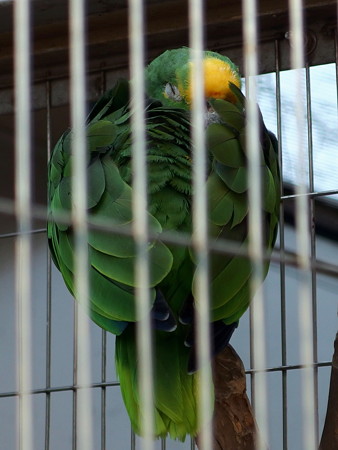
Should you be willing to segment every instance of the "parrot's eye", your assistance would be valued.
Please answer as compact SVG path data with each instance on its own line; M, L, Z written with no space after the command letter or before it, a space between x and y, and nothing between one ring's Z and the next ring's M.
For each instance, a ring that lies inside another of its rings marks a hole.
M178 102L182 101L182 97L178 88L174 85L170 83L165 84L165 88L164 92L167 98L168 98L177 102Z

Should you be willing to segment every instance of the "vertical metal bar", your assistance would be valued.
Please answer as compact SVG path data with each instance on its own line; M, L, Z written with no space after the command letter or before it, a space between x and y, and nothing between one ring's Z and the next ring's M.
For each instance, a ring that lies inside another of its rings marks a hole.
M78 385L77 375L78 371L77 365L78 359L78 348L77 344L78 328L78 311L77 313L78 305L76 301L73 304L73 384L74 388L73 393L73 400L72 423L72 450L77 450L77 432L76 434L77 426L77 389L74 387Z
M338 30L336 27L334 35L335 54L335 64L336 82L336 86L337 104L338 107ZM338 16L338 1L337 3L337 18Z
M244 66L245 70L247 97L246 109L247 113L247 126L246 143L248 162L248 183L250 187L248 191L249 211L249 240L248 251L253 267L251 282L251 291L256 294L251 306L251 316L253 344L252 349L252 364L255 369L263 370L266 366L266 349L264 323L264 300L262 287L263 273L262 203L261 180L260 146L259 135L259 123L257 103L257 97L256 76L258 72L257 53L257 8L255 0L244 0L243 5ZM261 431L255 448L260 449L267 448L264 439L268 439L267 387L267 379L265 371L253 376L253 404L256 416Z
M317 333L317 281L315 268L316 258L316 242L314 218L315 216L315 199L311 198L309 202L309 217L311 221L310 234L311 275L312 321L312 340L313 362L318 363ZM314 173L313 150L312 118L311 97L311 86L309 65L306 64L305 72L306 78L307 119L308 145L309 177L309 188L310 192L314 192ZM315 364L313 368L314 384L314 394L315 434L315 442L318 443L319 427L318 398L318 368Z
M18 446L20 450L29 450L33 448L33 415L31 398L29 393L32 387L32 356L31 293L31 256L32 246L30 230L31 225L31 89L30 54L31 50L30 43L30 12L28 0L17 0L14 4L14 39L15 51L14 55L15 73L15 170L15 209L18 225L18 236L16 241L15 262L17 317L18 355L18 379L19 403L18 426Z
M135 450L136 448L136 439L135 434L132 429L131 427L131 433L130 440L131 446L131 450Z
M204 112L205 105L204 90L203 51L204 41L203 30L204 4L202 0L189 0L189 40L191 48L192 74L192 85L193 89L192 98L192 130L193 166L193 229L192 242L198 261L195 278L196 285L195 306L196 312L197 354L200 382L200 391L198 397L198 416L200 433L199 438L201 449L207 450L212 448L212 434L211 421L213 408L210 387L212 383L210 361L210 309L209 284L208 228L206 177L207 158L206 154Z
M149 278L148 232L147 208L148 204L147 193L147 182L145 112L144 79L144 19L143 0L129 0L129 33L130 71L133 81L131 85L132 113L131 123L132 127L133 151L132 165L133 175L133 195L132 199L133 213L133 233L137 250L137 255L135 264L136 308L138 320L136 328L139 359L139 377L138 382L142 415L142 429L143 433L142 448L152 450L154 447L153 436L154 432L153 389L152 341L151 330Z
M305 127L304 119L306 112L304 103L298 97L294 104L297 123L297 143L298 151L297 170L299 182L296 186L296 223L297 255L300 275L299 300L300 353L300 363L305 366L302 372L302 386L303 446L308 450L313 450L317 447L316 436L315 399L313 357L313 326L311 294L310 263L309 207L306 195L307 191L307 184L306 173L304 169L304 162L306 158L303 134ZM303 4L301 0L289 0L291 59L291 65L295 72L296 91L300 93L304 92L303 79L304 57L303 38L304 34L303 15Z
M74 415L76 430L76 438L74 444L81 449L93 449L92 435L90 379L90 346L89 323L84 311L89 315L88 251L87 246L88 239L87 210L87 149L85 127L86 108L85 53L85 0L70 0L69 6L70 24L70 76L71 98L72 146L73 157L72 174L72 196L73 200L72 215L72 222L74 230L75 246L75 256L74 291L75 297L81 304L82 308L77 307L77 365L75 369L75 380L79 388L75 397L76 414Z
M106 400L107 394L105 386L102 386L101 391L101 450L106 450ZM101 335L101 346L102 350L101 355L101 382L104 383L107 381L106 371L107 363L106 365L107 360L106 356L107 348L107 332L104 330L102 330Z
M107 391L105 386L102 386L101 391L101 450L106 450L106 407ZM101 382L104 383L107 381L107 332L102 329L101 336ZM101 90L100 94L102 95L106 88L106 72L102 71L101 76Z
M51 292L51 257L47 248L47 293L46 291L47 299L46 324L46 389L48 390L51 386L51 321L52 315ZM47 132L47 159L50 160L51 152L51 84L48 79L46 82L46 104ZM45 450L48 450L50 445L50 420L51 400L51 396L50 392L46 392L45 415Z
M286 330L286 292L285 249L285 236L284 205L281 201L280 208L279 233L280 249L280 275L281 321L281 357L283 366L287 366L287 353ZM282 125L281 102L280 60L279 40L275 40L275 59L276 81L277 132L278 146L278 155L281 181L283 178L283 163L282 140ZM288 442L288 433L287 384L287 370L282 371L282 400L283 441L283 450L287 450ZM283 194L283 183L281 183L281 197Z

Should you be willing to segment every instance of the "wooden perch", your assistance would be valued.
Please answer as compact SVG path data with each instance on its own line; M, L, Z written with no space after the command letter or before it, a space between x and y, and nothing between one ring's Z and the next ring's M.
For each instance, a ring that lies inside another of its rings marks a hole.
M215 405L213 421L214 439L213 446L213 450L254 450L258 432L253 413L249 400L246 394L246 380L243 363L233 348L229 346L215 358L213 365L213 377L215 389ZM327 450L338 449L338 332L335 337L327 410L324 427L321 439L319 450Z
M324 427L321 440L319 450L325 450L338 449L338 334L337 332L334 344L334 352L332 361L332 365L330 381L330 385L328 401L327 410Z
M257 429L251 406L246 393L246 378L243 363L235 351L231 346L227 346L215 359L213 363L213 378L215 389L215 404L213 420L213 450L254 450L257 433Z

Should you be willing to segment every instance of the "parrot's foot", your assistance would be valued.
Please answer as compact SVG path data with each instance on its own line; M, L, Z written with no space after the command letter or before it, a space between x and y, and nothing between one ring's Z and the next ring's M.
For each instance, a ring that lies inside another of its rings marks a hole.
M153 320L156 329L160 331L172 332L177 328L177 324L174 316L172 311L164 297L161 291L158 288L156 291L156 296L151 312L151 316Z
M235 329L238 325L238 321L231 324L226 324L220 320L214 322L210 324L210 330L211 356L214 357L219 353L228 345L232 335ZM187 347L191 347L191 351L188 363L188 373L191 374L198 370L197 363L197 354L195 338L195 324L193 324L185 340L185 344Z

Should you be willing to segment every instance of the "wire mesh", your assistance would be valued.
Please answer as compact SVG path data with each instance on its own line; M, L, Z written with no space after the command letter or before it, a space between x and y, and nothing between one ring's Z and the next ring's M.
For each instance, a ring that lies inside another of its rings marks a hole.
M314 228L309 226L316 214L314 202L318 196L332 196L337 190L325 190L315 193L312 130L311 73L309 66L305 68L305 83L302 87L306 93L305 101L301 106L299 123L305 122L299 128L299 147L307 150L306 156L302 155L299 172L303 172L304 160L308 161L309 167L295 193L290 195L282 191L281 216L279 246L272 258L275 263L280 263L280 296L281 300L280 327L280 345L281 363L269 366L265 353L255 352L259 357L264 356L261 360L254 359L251 367L247 371L248 377L256 377L258 373L264 372L263 382L258 391L253 382L251 394L254 398L260 427L264 432L264 438L268 438L268 429L271 436L271 424L264 426L265 418L269 413L270 405L264 405L269 396L269 382L268 375L276 372L281 374L280 388L281 392L281 433L282 439L281 448L315 448L318 441L319 426L318 399L319 368L330 367L330 361L319 359L317 345L317 312L318 274L327 272L331 277L337 277L337 265L333 262L331 268L326 264L321 264L317 257L318 243ZM97 439L96 432L90 438L90 428L92 407L86 406L86 413L90 412L90 417L77 416L76 399L79 385L90 386L89 391L101 391L99 406L99 438L101 449L109 448L110 439L109 434L114 425L109 408L109 389L118 387L118 381L111 378L111 366L107 360L113 357L110 351L109 339L105 332L100 333L100 370L99 381L94 382L90 374L91 368L88 364L84 371L85 378L79 381L76 376L72 382L56 385L53 381L53 373L56 369L53 365L53 316L57 307L53 302L53 283L55 283L49 256L47 260L46 283L45 350L45 384L39 388L30 379L34 360L29 349L33 337L21 338L22 345L29 345L25 351L25 362L20 359L23 369L21 377L23 383L14 388L0 391L0 401L12 398L20 398L22 403L21 416L19 416L21 427L19 448L40 448L35 444L37 437L33 436L34 418L32 397L45 396L44 419L44 441L41 448L50 449L55 445L55 439L50 432L53 425L53 402L57 393L69 393L74 396L73 437L71 448L96 448L93 442ZM30 241L34 236L44 235L45 231L34 227L28 219L31 214L34 218L45 218L45 209L36 205L32 205L27 196L30 192L27 188L30 184L25 177L31 173L25 169L29 167L30 149L28 144L30 140L29 100L26 96L29 92L29 70L22 76L24 80L22 94L28 103L21 108L25 115L20 119L20 107L17 108L19 121L27 126L26 131L17 133L17 137L24 140L24 144L17 144L18 159L24 166L24 178L17 172L16 186L22 191L17 198L24 198L18 211L18 218L24 217L22 225L17 231L2 233L0 243L14 239ZM291 363L288 351L288 294L288 283L290 282L289 267L301 267L305 277L300 288L300 325L303 326L305 317L305 327L300 335L300 356L297 363ZM304 380L303 405L302 409L304 421L302 444L298 447L293 446L290 404L290 384L293 380L292 373L303 373ZM277 133L279 144L279 155L282 171L284 166L283 157L283 127L281 85L280 54L279 41L275 41L272 47L275 53ZM287 246L289 237L285 230L284 212L288 202L296 202L297 231L299 244L296 252L292 255ZM292 48L299 52L293 63L294 68L304 67L304 61L302 36L299 31L302 27L300 22L301 4L297 2L296 9L293 13L297 18L291 29L291 38ZM46 146L48 154L50 154L52 138L52 94L54 82L47 79L45 86L46 98L47 129ZM30 243L18 257L17 261L24 262L24 276L29 278ZM237 246L208 242L207 248L222 252L238 252ZM11 200L0 198L0 212L11 216L15 211L15 206ZM30 308L30 280L18 283L18 289L24 291L25 307ZM171 236L169 232L163 239L184 245L190 244L190 236ZM80 104L83 110L75 114L80 124L84 124L84 88L82 83L82 90L79 94ZM81 75L74 75L73 93L80 77L84 83L84 65L76 63L77 69L80 69ZM257 197L257 173L253 168L252 175L253 185L252 196ZM259 248L252 250L252 257L261 264L263 259ZM130 441L130 448L137 448L141 443L132 433ZM24 314L27 327L31 327L32 320L28 309ZM144 60L143 51L138 50L139 64L135 70L137 72ZM260 347L267 337L261 336L254 345L253 349ZM253 328L263 329L264 317ZM88 341L82 351L88 356L90 345ZM167 441L163 440L159 445L163 448L171 448ZM82 424L78 434L83 441L77 441L75 430ZM253 91L256 87L254 83L249 90L250 97L254 99ZM257 68L245 70L247 74L256 74ZM150 448L153 444L146 440L142 448ZM248 34L247 40L250 45L256 39ZM299 77L299 84L304 82L304 70ZM301 133L305 128L307 132L307 143ZM143 88L139 87L139 100L143 97ZM208 448L208 436L203 447ZM257 133L257 128L253 126L252 134ZM203 136L195 139L203 143ZM257 232L257 221L252 232ZM77 345L79 338L75 335L75 344ZM105 72L101 70L100 75L103 79ZM141 113L139 124L142 124L143 118ZM88 223L84 216L81 223ZM73 363L76 367L76 351ZM195 448L192 440L189 448ZM73 99L72 103L78 105L77 100ZM150 365L146 364L145 370L149 370ZM205 251L206 241L201 248ZM84 428L89 434L82 434ZM196 114L196 122L201 119ZM83 14L79 14L78 18L83 18ZM200 198L203 206L203 194ZM147 240L147 231L143 238ZM202 330L206 324L201 323ZM192 46L197 48L201 43ZM254 106L252 114L256 114ZM75 56L75 49L74 62L79 55ZM79 148L85 148L80 143ZM143 137L139 142L144 143ZM247 2L253 6L254 2ZM80 54L83 50L83 41ZM27 56L27 47L24 52ZM262 307L264 295L261 300ZM251 138L254 143L256 138ZM145 354L150 354L145 349ZM27 395L28 390L32 395ZM203 161L200 168L203 169ZM309 230L308 234L303 230ZM144 168L141 173L145 174Z

